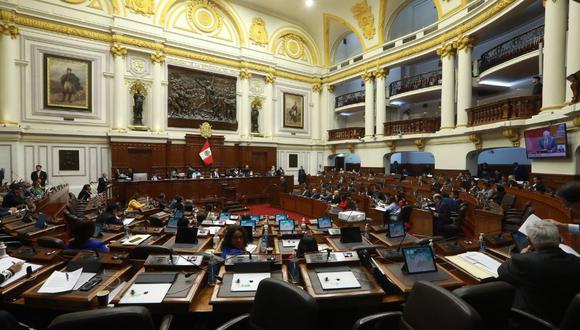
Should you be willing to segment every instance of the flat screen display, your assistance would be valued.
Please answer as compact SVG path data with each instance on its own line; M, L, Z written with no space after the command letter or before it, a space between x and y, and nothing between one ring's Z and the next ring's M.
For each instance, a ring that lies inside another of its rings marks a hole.
M281 220L287 219L287 218L286 214L276 214L275 217L276 222L279 222Z
M433 252L429 246L421 246L419 247L415 247L403 248L403 254L404 258L409 274L425 273L429 272L433 272L438 271L433 257Z
M529 130L524 132L527 157L530 158L560 158L567 157L567 141L566 124L562 124Z
M325 229L332 228L332 219L329 217L320 217L322 218L318 218L318 228L321 229Z
M260 220L260 216L258 215L251 215L251 218L249 218L257 224Z
M242 227L249 226L247 227L252 227L252 230L254 230L256 225L256 222L250 219L251 220L241 220L240 224Z
M294 220L285 219L281 219L279 223L279 230L282 231L293 231L295 227L295 225Z
M405 232L404 230L404 226L403 222L397 221L399 222L392 222L388 224L388 228L389 238L396 238L404 236Z

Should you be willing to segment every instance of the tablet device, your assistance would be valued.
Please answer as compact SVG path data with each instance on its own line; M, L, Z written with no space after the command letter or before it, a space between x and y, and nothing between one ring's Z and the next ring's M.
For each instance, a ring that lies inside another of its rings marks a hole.
M228 212L221 212L219 216L219 220L222 221L230 220L230 215L232 215Z
M175 244L182 244L193 245L197 244L197 236L198 228L194 227L188 227L182 226L184 227L178 227L175 240Z
M391 238L398 238L404 236L405 232L404 226L403 222L399 221L395 222L389 222L388 225L388 237Z
M340 239L341 243L353 243L362 242L362 238L360 228L357 226L353 227L342 227L341 230L341 237Z
M281 220L287 219L287 218L286 214L276 214L275 217L276 222L279 222Z
M524 234L519 231L515 231L511 233L512 238L515 244L517 252L520 252L529 245L528 237Z
M332 228L332 219L329 217L319 217L317 223L318 229L327 229Z
M260 220L260 216L258 215L251 215L250 219L256 223L257 224Z
M254 230L256 225L255 221L245 219L247 220L241 220L240 222L240 226L244 227L249 226L247 227L252 227L252 231Z
M281 219L279 222L279 231L294 231L295 225L295 224L294 220L286 219Z
M402 249L403 257L405 262L406 270L408 274L417 274L422 273L437 272L437 267L433 256L433 252L430 246L418 246L416 247L407 247Z

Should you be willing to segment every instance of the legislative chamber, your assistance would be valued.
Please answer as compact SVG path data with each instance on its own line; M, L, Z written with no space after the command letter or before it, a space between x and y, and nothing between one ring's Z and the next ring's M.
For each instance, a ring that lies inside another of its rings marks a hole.
M529 330L580 329L580 35L580 0L0 0L0 330L33 329L341 330Z

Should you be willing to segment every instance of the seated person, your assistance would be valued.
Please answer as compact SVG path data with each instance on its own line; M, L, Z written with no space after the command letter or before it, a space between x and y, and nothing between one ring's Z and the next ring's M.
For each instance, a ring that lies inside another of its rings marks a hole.
M317 191L317 189L313 188L311 194L310 198L311 197L313 199L318 199L320 198L320 194Z
M486 183L483 190L480 192L485 199L488 200L492 198L494 193L493 188L492 190L491 185L490 183Z
M93 250L93 251L106 253L109 252L109 248L102 242L91 237L94 235L95 229L95 223L91 221L87 220L81 220L74 225L73 230L74 241L69 243L65 247L66 249L83 250Z
M118 225L123 225L123 221L117 218L117 213L119 209L117 204L109 204L106 208L104 212L103 212L96 218L96 222L99 223L109 225L109 224Z
M181 196L176 195L172 201L171 202L169 206L170 211L171 210L174 210L177 206L177 205L182 203L183 199Z
M580 292L580 258L565 252L559 248L560 240L558 229L555 225L547 221L531 224L527 229L528 238L533 251L519 254L514 254L498 268L499 280L513 284L517 289L514 306L538 316L555 324L559 324L572 298Z
M158 207L162 210L166 208L167 207L166 196L164 193L160 193L157 198L156 201Z
M318 245L316 239L312 236L303 236L305 237L301 238L297 246L296 251L296 256L299 258L303 258L305 253L318 252Z
M21 205L25 204L25 200L22 196L22 193L20 185L13 183L12 183L9 188L9 192L4 196L4 199L2 205L3 208L8 208L17 207Z
M451 223L451 213L453 210L453 203L451 199L442 197L440 194L436 194L432 197L435 203L435 210L433 213L436 232L440 232L440 228L444 225Z
M464 201L459 198L459 191L455 190L453 190L451 191L451 195L450 197L452 202L453 212L457 212L463 202Z
M227 229L224 238L222 246L222 253L221 255L224 259L228 256L241 254L245 253L247 244L248 246L247 236L245 230L241 226L237 225L230 225Z
M31 194L34 196L40 196L44 195L45 192L43 188L41 187L40 182L39 180L35 180L33 183L33 185L30 190Z
M139 193L134 193L131 200L129 202L127 207L125 211L127 213L137 213L141 211L141 210L146 206L138 201L140 197Z
M338 190L335 190L333 193L332 197L330 202L333 204L339 204L341 201L341 197Z
M305 188L303 193L302 196L305 197L306 197L310 198L312 195L311 191L307 188Z
M89 184L85 184L82 189L78 195L77 199L81 201L85 201L90 199L91 197L91 187Z
M321 195L320 194L320 199L324 201L329 202L331 201L332 197L326 189L323 189Z
M400 208L398 204L395 202L395 198L393 197L389 197L387 201L387 205L385 211L386 212L390 215L390 220L392 221L396 221L400 212Z
M542 181L542 179L536 176L534 176L532 180L533 180L533 182L531 186L531 190L536 191L541 193L545 193L547 189L546 188L545 184Z

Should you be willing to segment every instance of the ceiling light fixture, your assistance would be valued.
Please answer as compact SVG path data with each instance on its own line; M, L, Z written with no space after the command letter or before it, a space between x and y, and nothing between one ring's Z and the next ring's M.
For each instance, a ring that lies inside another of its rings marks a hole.
M308 7L312 7L314 4L314 0L306 0L305 3L306 6Z

